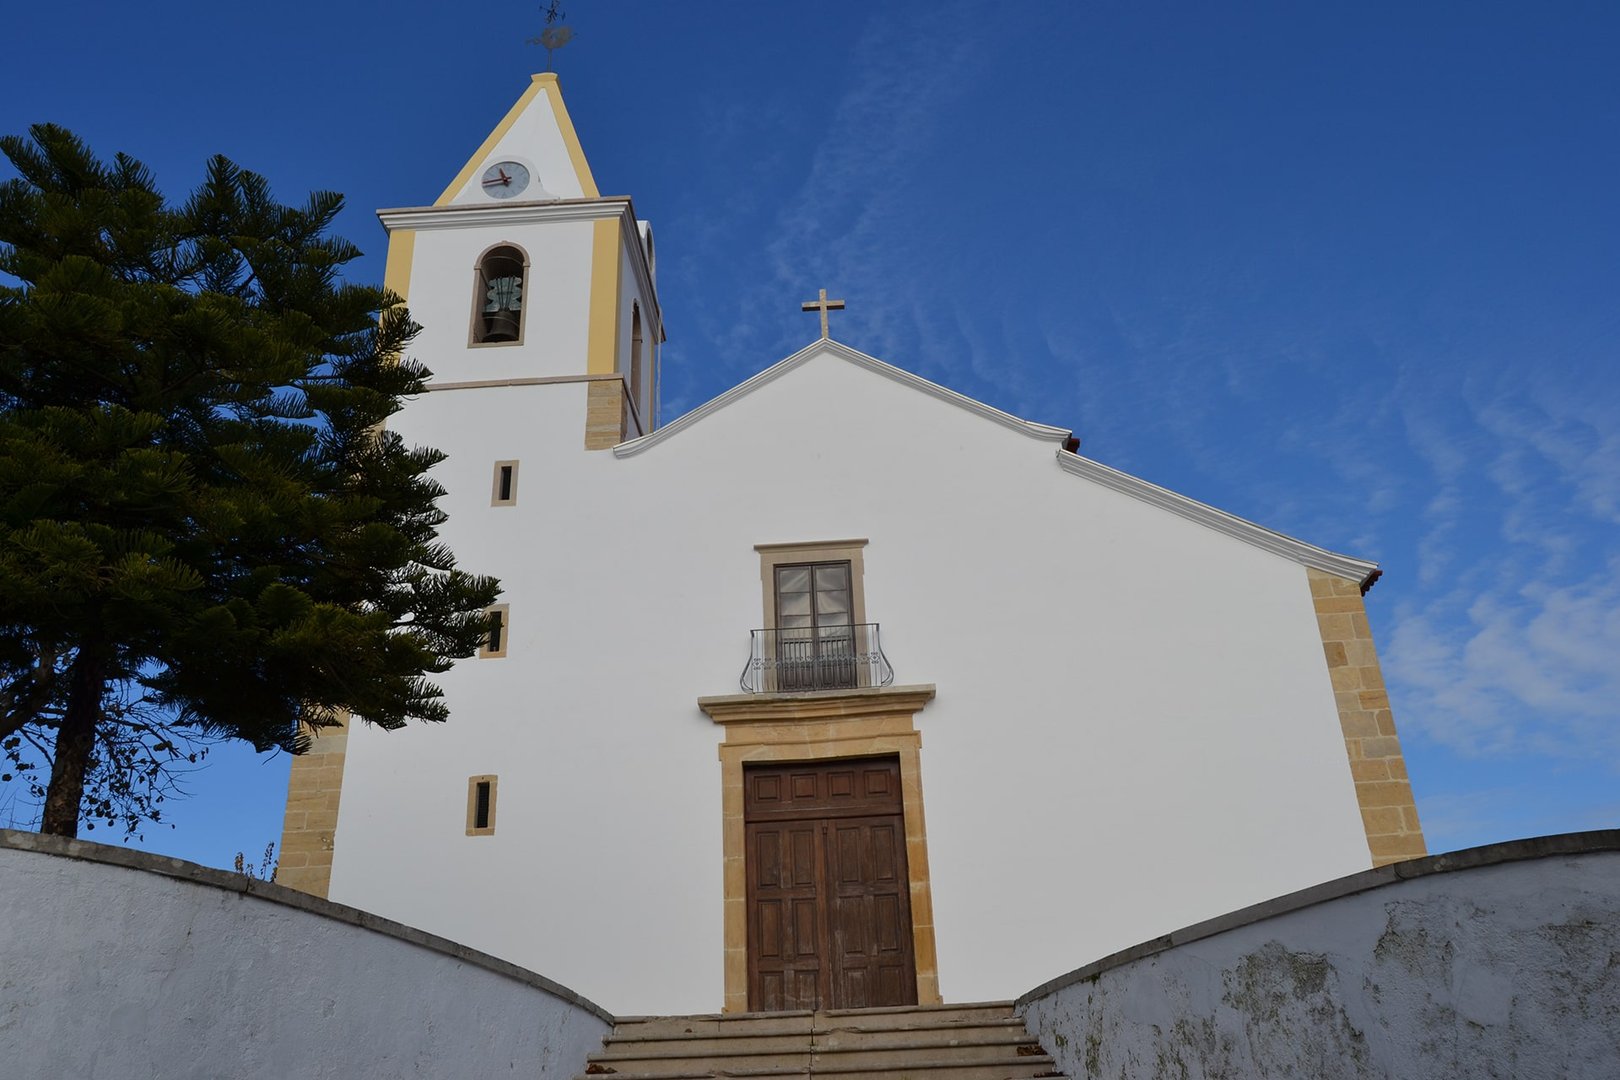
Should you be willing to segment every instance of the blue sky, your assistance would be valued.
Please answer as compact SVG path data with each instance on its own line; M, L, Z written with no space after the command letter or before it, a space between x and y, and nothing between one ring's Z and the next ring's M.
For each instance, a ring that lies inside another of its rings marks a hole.
M850 303L833 334L859 348L1028 419L1075 428L1091 457L1311 542L1381 562L1387 572L1367 599L1431 850L1620 823L1620 198L1620 8L1613 5L1369 5L1094 3L668 3L574 0L564 4L578 38L556 57L565 95L602 191L630 194L658 232L667 421L804 345L817 327L797 306L822 286ZM8 63L0 68L0 132L47 120L70 125L105 155L122 149L146 161L178 198L217 152L267 175L287 202L324 187L349 195L340 230L368 252L354 274L380 281L385 241L374 208L430 203L543 64L538 3L285 3L270 8L212 3L33 5L7 13ZM147 830L144 847L220 865L277 837L288 760L221 749L174 811L178 829ZM23 809L0 788L0 819Z

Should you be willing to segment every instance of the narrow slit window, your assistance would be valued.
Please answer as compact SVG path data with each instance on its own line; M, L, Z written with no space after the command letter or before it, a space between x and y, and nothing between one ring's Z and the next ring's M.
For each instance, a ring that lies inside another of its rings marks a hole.
M642 386L643 380L643 332L639 305L632 303L632 321L631 376L630 397L636 420L639 435L646 433L646 424L643 418Z
M492 487L492 506L510 506L516 503L518 464L516 460L496 461L494 468Z
M486 608L486 635L484 645L480 648L479 655L485 658L505 657L510 636L510 626L509 605L503 604Z
M477 835L492 835L495 829L495 817L497 776L488 774L469 777L466 833L470 836Z

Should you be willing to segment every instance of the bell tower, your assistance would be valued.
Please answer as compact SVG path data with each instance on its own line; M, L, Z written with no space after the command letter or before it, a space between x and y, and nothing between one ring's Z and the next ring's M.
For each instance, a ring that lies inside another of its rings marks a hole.
M586 384L582 441L585 449L602 449L651 432L657 425L658 351L664 335L656 290L652 231L625 196L601 196L562 98L556 74L538 74L432 205L379 211L390 238L384 283L405 300L422 330L411 351L434 371L433 391L496 391L520 386L572 382ZM454 452L455 433L434 431L432 444Z
M443 678L461 721L458 731L493 725L530 692L521 664L503 663L510 642L519 655L529 654L546 598L556 591L542 582L537 540L552 522L591 513L601 469L614 459L598 452L653 431L658 422L659 348L664 335L654 276L653 235L625 196L601 196L562 99L555 74L538 75L432 204L379 211L390 238L384 280L423 328L408 350L433 372L425 392L387 422L408 444L437 448L447 456L432 472L445 491L439 503L449 516L439 535L467 567L497 575L503 582L502 602L490 611L491 637L480 659ZM283 837L283 881L325 897L331 884L349 740L368 744L365 729L327 732L312 752L294 759ZM496 787L490 757L460 743L435 755L463 754L492 821ZM370 745L370 754L409 754L433 737L422 733Z

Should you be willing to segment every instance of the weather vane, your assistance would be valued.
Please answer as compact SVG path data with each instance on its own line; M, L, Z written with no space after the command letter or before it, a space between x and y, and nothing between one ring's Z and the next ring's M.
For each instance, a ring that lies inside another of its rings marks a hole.
M553 53L571 41L574 35L571 28L562 24L567 14L561 9L561 0L549 0L542 8L546 25L538 37L527 39L528 44L539 45L547 50L547 72L553 71Z

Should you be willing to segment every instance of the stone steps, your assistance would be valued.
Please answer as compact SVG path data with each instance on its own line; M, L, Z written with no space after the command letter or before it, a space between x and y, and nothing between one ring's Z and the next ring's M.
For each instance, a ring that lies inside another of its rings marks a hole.
M1031 1037L1009 1001L959 1005L775 1013L621 1018L599 1052L590 1056L583 1078L612 1076L617 1080L704 1080L717 1077L762 1078L824 1075L845 1080L912 1077L918 1080L1009 1080L1060 1076L1052 1060Z

